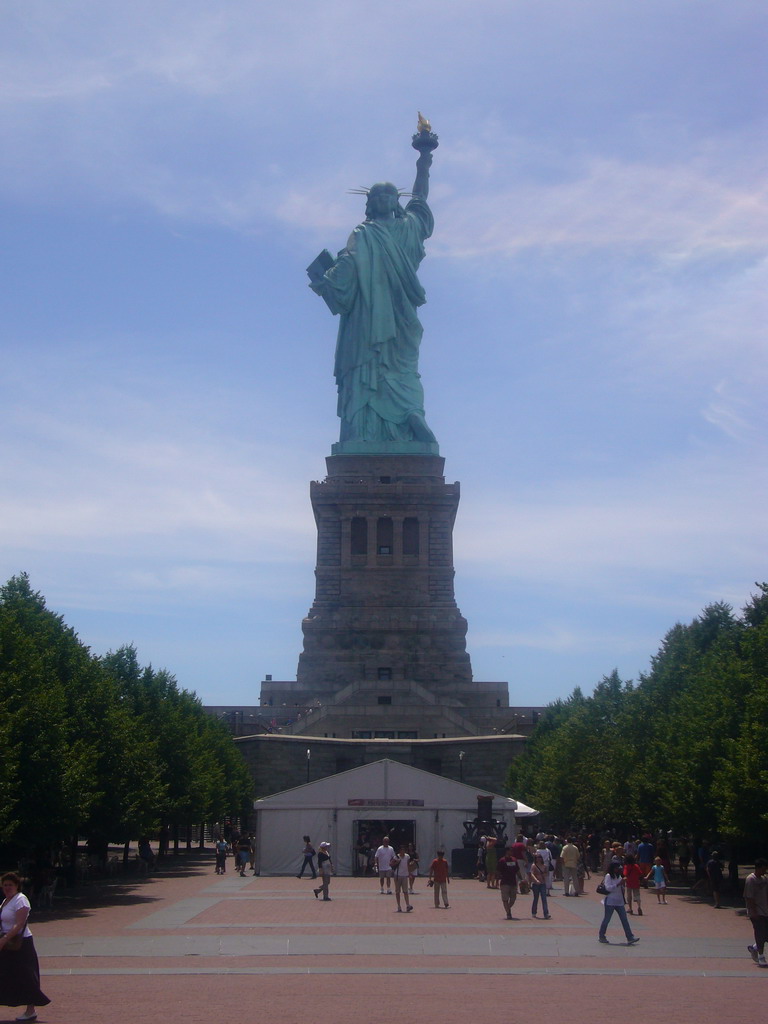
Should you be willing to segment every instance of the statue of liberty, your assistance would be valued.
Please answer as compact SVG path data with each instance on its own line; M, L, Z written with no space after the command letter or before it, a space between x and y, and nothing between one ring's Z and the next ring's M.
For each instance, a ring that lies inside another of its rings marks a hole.
M404 208L400 203L401 192L389 182L379 183L361 191L367 198L364 222L355 228L335 260L326 249L308 269L311 288L324 299L333 314L340 315L334 370L338 392L338 414L341 421L339 445L334 446L334 452L437 452L437 442L425 419L423 389L418 369L418 355L423 330L416 311L427 299L416 272L425 255L424 242L432 233L434 220L427 202L432 152L439 142L421 115L413 144L419 151L412 195Z

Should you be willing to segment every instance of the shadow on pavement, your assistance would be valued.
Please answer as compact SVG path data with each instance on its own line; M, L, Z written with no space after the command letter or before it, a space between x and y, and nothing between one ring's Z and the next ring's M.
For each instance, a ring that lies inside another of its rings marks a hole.
M135 875L91 880L69 889L58 889L53 907L33 906L35 920L40 922L63 920L87 916L94 911L107 907L149 905L158 901L162 897L153 895L151 889L156 882L174 878L183 879L203 875L211 863L210 858L199 857L194 860L174 861L169 858L163 862L159 870L147 875Z

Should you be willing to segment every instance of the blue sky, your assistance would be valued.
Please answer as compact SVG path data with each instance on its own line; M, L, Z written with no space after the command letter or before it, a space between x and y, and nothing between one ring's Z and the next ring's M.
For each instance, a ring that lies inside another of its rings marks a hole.
M300 621L312 602L315 534L308 493L338 435L332 367L336 322L308 288L304 269L322 247L338 250L362 215L362 199L346 191L384 178L409 189L416 157L409 143L420 108L440 135L429 194L437 225L420 275L427 292L421 365L428 420L463 496L455 532L456 598L469 623L468 643L476 680L509 680L512 703L539 704L594 685L615 667L627 679L644 670L667 629L720 599L741 608L766 571L767 355L766 53L768 10L762 0L521 0L289 3L7 0L0 12L0 162L2 374L0 380L0 577L23 571L96 654L135 642L142 662L167 668L208 703L256 703L261 677L294 678L301 641Z

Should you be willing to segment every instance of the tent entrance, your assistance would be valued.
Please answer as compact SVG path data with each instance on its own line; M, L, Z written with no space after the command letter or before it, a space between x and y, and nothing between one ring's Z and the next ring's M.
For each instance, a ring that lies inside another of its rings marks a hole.
M356 875L373 875L373 855L381 843L383 836L388 836L390 844L396 851L400 844L413 844L416 848L416 824L415 820L391 819L359 819L353 821L352 838L352 845L355 852L354 871Z

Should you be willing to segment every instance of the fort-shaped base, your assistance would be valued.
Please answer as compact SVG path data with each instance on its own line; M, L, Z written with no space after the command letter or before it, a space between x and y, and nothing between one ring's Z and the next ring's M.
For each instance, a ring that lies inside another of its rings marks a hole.
M445 483L443 458L436 453L437 445L404 442L390 446L407 451L375 452L348 451L327 457L327 478L311 484L311 500L318 531L315 599L302 625L304 642L295 683L264 681L261 699L274 708L296 708L289 730L308 735L409 739L447 735L473 736L504 726L508 717L508 695L506 683L474 683L466 641L467 624L454 599L452 534L460 493L459 483ZM357 446L340 444L333 449Z

